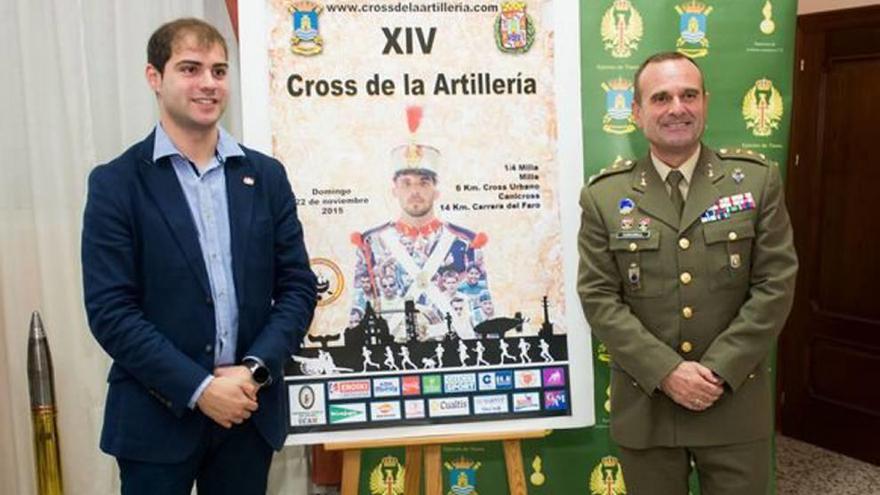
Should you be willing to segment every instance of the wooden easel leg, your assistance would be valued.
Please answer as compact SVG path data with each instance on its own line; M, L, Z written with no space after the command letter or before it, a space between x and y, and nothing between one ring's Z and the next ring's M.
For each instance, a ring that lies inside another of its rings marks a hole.
M509 491L510 495L527 495L527 490L525 479L525 475L522 461L521 446L520 440L504 440L503 444L505 461Z
M432 444L424 447L425 451L425 457L424 461L425 465L425 487L426 485L425 495L442 495L441 457L441 445Z
M361 456L361 449L348 449L343 451L342 481L341 488L341 495L357 495L360 474Z
M406 469L405 474L404 495L419 495L421 488L422 454L422 448L419 446L407 446L405 453L405 463Z

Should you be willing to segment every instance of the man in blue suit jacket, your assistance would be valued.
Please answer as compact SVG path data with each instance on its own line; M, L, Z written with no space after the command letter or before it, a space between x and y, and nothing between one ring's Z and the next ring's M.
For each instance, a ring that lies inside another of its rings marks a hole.
M236 143L218 124L228 99L227 45L215 28L197 19L181 19L161 26L149 39L146 78L157 99L161 120L151 134L108 164L97 167L91 174L82 235L82 257L86 308L93 334L112 359L101 448L118 459L123 494L189 494L195 482L200 494L264 494L273 449L281 449L286 435L287 415L282 373L285 362L298 348L311 319L316 301L315 278L311 272L292 190L280 162Z

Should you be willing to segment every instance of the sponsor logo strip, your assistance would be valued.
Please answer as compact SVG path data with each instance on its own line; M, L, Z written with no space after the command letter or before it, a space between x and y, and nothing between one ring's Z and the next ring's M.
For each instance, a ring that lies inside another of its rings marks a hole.
M499 394L493 395L474 396L474 414L495 414L508 413L509 411L507 394Z
M439 394L442 392L442 384L440 375L422 375L422 392L424 395Z
M295 426L301 426L322 425L326 424L325 403L324 389L323 384L318 383L316 384L298 384L289 386L290 425Z
M546 368L542 370L543 386L546 387L560 387L564 386L566 382L565 375L565 369L561 367L552 367L550 368Z
M454 374L448 374L443 376L444 386L444 392L446 393L469 392L477 391L477 386L476 375L473 373L458 373Z
M371 421L397 420L401 419L401 409L399 401L382 401L378 402L370 402L370 411Z
M425 418L426 413L425 408L425 403L423 399L409 399L404 401L405 405L405 415L406 419L420 419Z
M513 394L513 412L519 412L540 411L540 400L538 392L528 392L526 393L517 393Z
M461 416L470 414L469 397L448 397L446 398L435 398L429 400L429 415L432 417L438 417Z
M362 379L358 380L331 381L328 385L329 389L329 399L332 400L358 399L371 397L371 385L369 379Z
M402 376L402 392L404 396L413 395L420 395L421 393L420 377L417 375L411 375L407 376Z
M544 408L547 410L566 410L568 402L567 401L566 390L552 390L544 392Z
M373 393L374 397L390 397L399 396L401 392L400 383L400 379L397 377L386 377L384 378L377 378L373 379Z
M536 388L541 386L541 380L540 371L536 369L530 369L526 370L519 370L515 371L514 376L515 388L519 389L528 388Z
M345 404L331 404L329 407L329 412L330 424L365 422L367 421L366 407L366 403L347 403Z

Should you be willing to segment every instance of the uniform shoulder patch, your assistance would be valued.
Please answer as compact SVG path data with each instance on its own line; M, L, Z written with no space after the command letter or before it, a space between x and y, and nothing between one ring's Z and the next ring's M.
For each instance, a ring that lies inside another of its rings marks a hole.
M606 167L601 169L597 174L590 176L588 183L590 185L594 184L604 178L617 174L630 171L636 165L636 161L627 159L627 161L620 157L618 157L613 163Z
M768 158L764 154L747 149L735 148L721 148L716 151L719 157L724 160L739 160L752 162L766 167L773 166L778 166L778 164Z

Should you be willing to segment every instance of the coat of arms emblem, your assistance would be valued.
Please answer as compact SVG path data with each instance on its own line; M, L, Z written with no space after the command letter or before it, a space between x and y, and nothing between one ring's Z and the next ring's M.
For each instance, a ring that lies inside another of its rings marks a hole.
M338 300L345 288L345 280L341 270L336 263L329 259L325 258L312 258L310 262L311 267L317 278L318 299L317 303L319 307L328 305Z
M709 42L707 35L707 16L712 12L713 8L695 0L689 2L675 7L680 17L679 25L680 35L676 43L677 51L690 57L695 58L706 56L708 54Z
M462 456L450 462L446 462L445 466L449 473L449 483L450 489L447 495L478 495L476 489L476 472L482 464L466 458Z
M606 11L601 22L601 34L605 50L609 50L612 56L616 58L626 58L631 56L641 40L643 35L643 23L642 18L638 11L634 8L629 0L615 0L612 5Z
M323 39L320 34L319 29L319 15L324 8L318 4L309 0L299 0L289 4L288 10L291 15L292 27L293 33L291 37L291 50L296 54L309 56L319 54L323 48Z
M747 91L743 99L742 110L747 129L751 129L754 136L761 137L768 137L777 129L782 118L784 109L782 96L769 79L763 78L755 82L754 86Z
M622 78L618 78L601 84L606 96L606 113L603 119L603 130L608 133L615 134L625 134L635 131L635 126L632 115L632 105L634 94L633 85L629 80Z
M501 4L501 13L495 22L495 33L496 43L499 50L506 53L525 53L530 49L534 41L536 31L534 21L526 11L526 3L522 1L506 1Z
M369 485L371 495L404 495L404 490L405 468L399 461L397 457L388 455L384 457L371 472Z
M591 495L625 495L627 492L619 462L617 458L612 456L607 456L602 458L600 462L593 470L590 476L589 487Z

